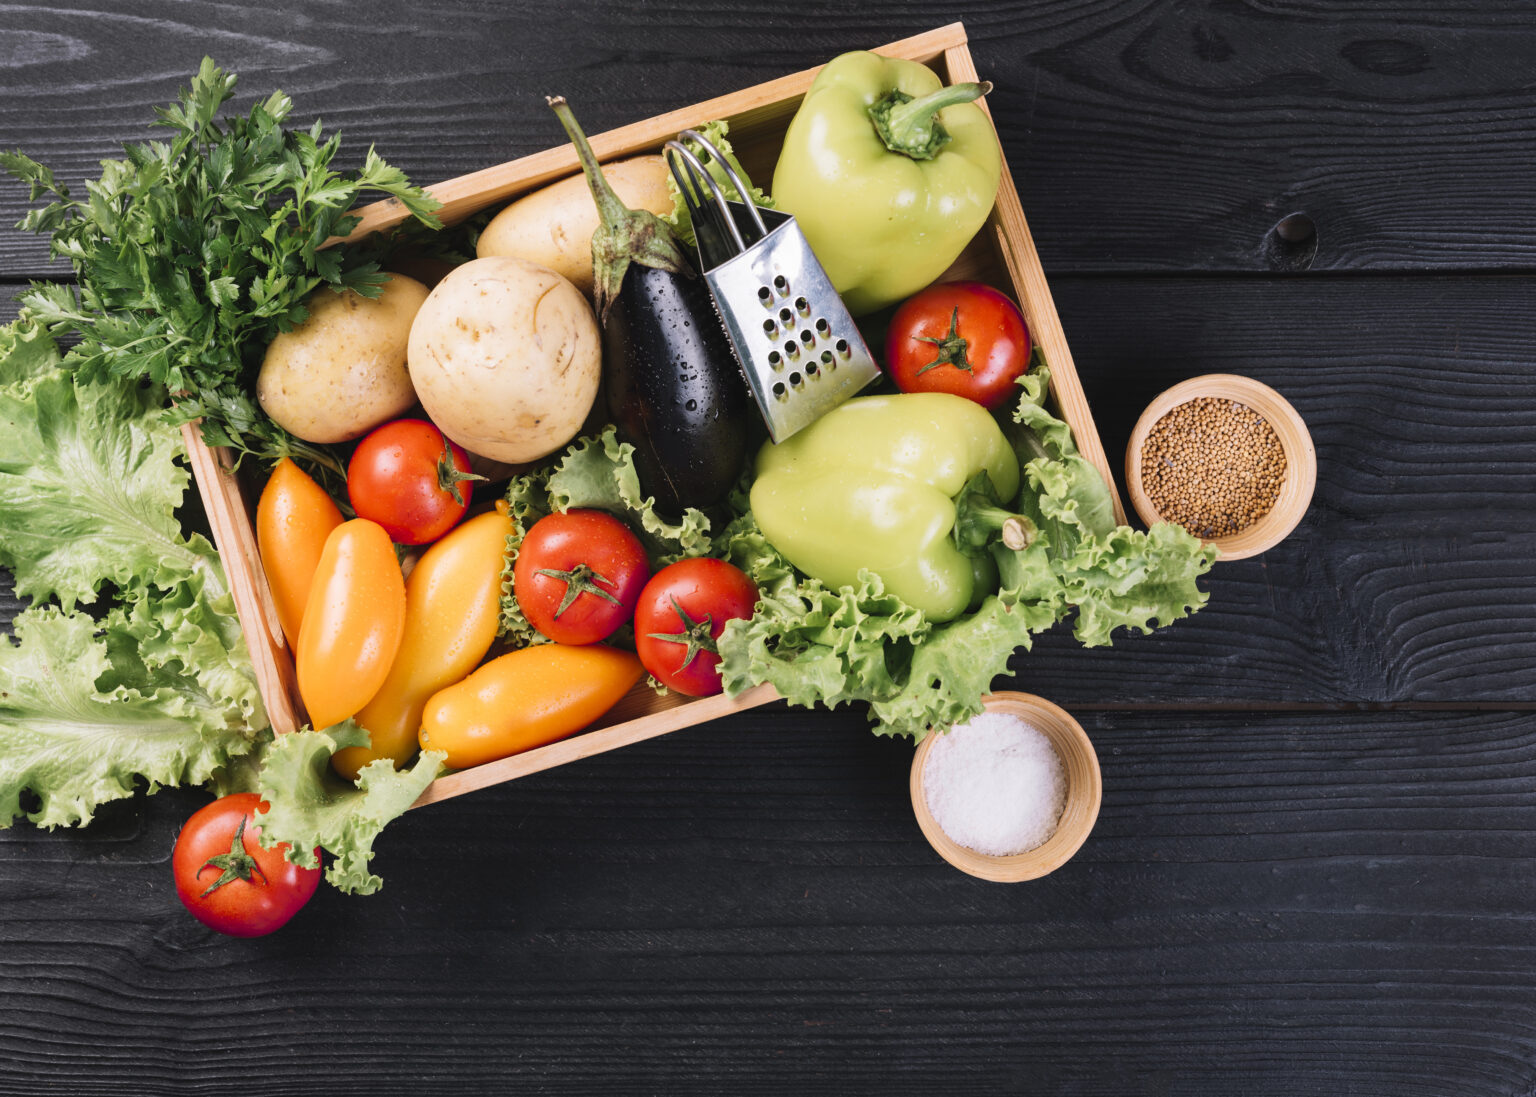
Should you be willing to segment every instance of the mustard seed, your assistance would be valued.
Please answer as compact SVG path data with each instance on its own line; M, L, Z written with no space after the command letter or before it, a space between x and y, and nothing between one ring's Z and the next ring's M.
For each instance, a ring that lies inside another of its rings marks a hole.
M1176 406L1155 423L1142 447L1142 487L1163 519L1182 525L1191 533L1207 540L1232 536L1266 516L1277 500L1287 467L1284 450L1272 426L1258 413L1236 401L1215 397L1200 397Z

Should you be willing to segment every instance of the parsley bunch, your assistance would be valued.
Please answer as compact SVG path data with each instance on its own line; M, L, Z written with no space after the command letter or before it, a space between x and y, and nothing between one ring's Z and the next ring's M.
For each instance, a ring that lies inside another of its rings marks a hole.
M19 152L0 153L0 167L30 186L30 201L51 200L20 221L23 231L51 234L51 255L71 261L78 284L36 283L19 297L28 314L55 335L79 340L66 361L87 380L110 376L153 381L176 394L175 421L201 418L204 440L270 461L288 455L345 476L337 455L294 438L264 415L251 393L265 344L306 318L305 297L322 284L376 298L385 282L374 248L324 247L328 240L347 235L359 221L349 211L365 191L383 192L399 200L417 220L435 230L438 203L370 149L359 173L331 170L341 138L322 139L319 121L308 132L283 129L293 101L279 91L254 106L247 117L218 118L221 106L233 96L236 78L205 58L189 89L181 90L178 103L157 110L158 124L172 131L172 139L124 146L125 159L104 161L101 179L86 183L87 197L75 200L49 169Z

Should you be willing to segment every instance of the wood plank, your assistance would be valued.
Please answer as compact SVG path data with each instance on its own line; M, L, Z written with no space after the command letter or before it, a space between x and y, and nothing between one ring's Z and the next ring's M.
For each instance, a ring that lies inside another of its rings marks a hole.
M1011 688L1036 689L1050 682L1073 700L1427 701L1536 699L1536 586L1526 562L1536 551L1536 513L1528 503L1536 478L1536 379L1528 352L1536 336L1524 279L1492 278L1056 280L1056 296L1090 402L1113 464L1142 408L1164 387L1208 371L1248 374L1282 391L1306 420L1318 448L1319 480L1311 509L1290 539L1256 559L1218 564L1207 582L1212 602L1199 616L1151 637L1126 639L1112 651L1085 653L1054 633L1023 659Z
M1276 715L1086 714L1105 774L1099 827L1075 860L1045 880L991 885L949 869L921 842L906 794L907 746L866 735L846 716L765 709L539 775L401 819L379 842L384 891L365 900L323 891L286 931L254 942L215 938L179 910L165 859L179 823L202 798L173 792L115 808L102 829L46 835L22 829L0 835L0 885L9 896L0 963L0 1088L27 1094L189 1092L235 1072L261 1071L262 1093L399 1094L445 1091L881 1094L984 1093L1139 1092L1350 1093L1360 1097L1499 1097L1523 1091L1536 1047L1536 980L1530 964L1530 894L1536 882L1536 716L1494 713Z
M153 107L169 100L208 51L243 75L241 105L277 86L294 95L303 124L318 115L343 132L354 163L371 142L421 182L449 178L558 144L561 134L542 102L554 90L571 96L587 125L603 130L819 64L839 52L925 31L950 18L965 20L979 70L998 84L990 100L1047 273L1103 271L1269 270L1272 227L1289 212L1306 212L1319 228L1314 270L1536 267L1536 185L1520 167L1536 157L1526 76L1536 28L1517 1L1394 4L1308 0L1278 9L1235 5L1150 6L1129 0L962 1L942 13L907 0L863 4L856 17L820 12L792 35L768 8L606 7L572 26L565 12L527 3L438 5L429 25L417 25L418 8L395 0L373 4L363 26L345 6L233 5L124 0L111 6L18 4L6 11L7 50L0 71L0 143L36 154L76 186L124 141L146 137ZM41 241L0 232L0 273L31 276L53 271ZM19 187L0 183L0 226L13 224L23 209Z
M1201 372L1234 372L1256 376L1288 396L1306 420L1319 450L1319 480L1313 506L1293 536L1261 557L1219 565L1206 583L1212 602L1199 616L1148 637L1122 637L1112 649L1084 652L1060 626L1013 662L1017 673L996 686L1050 693L1064 703L1188 703L1523 702L1536 699L1536 583L1528 563L1536 554L1536 513L1528 503L1536 477L1536 375L1528 363L1536 329L1524 278L1399 277L1384 279L1060 279L1055 286L1057 303L1112 465L1119 466L1125 440L1141 409L1164 387Z

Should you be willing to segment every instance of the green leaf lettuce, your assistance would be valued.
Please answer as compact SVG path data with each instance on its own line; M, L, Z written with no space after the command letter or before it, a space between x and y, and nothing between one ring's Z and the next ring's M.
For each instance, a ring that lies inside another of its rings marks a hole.
M369 745L369 734L349 719L324 731L300 730L280 736L268 747L259 778L259 793L270 806L262 819L263 845L290 844L289 860L307 867L315 867L314 847L323 847L335 857L325 876L328 882L345 892L369 894L378 890L383 881L369 871L374 842L385 826L408 809L437 774L446 755L439 751L424 751L410 768L397 771L390 759L378 759L362 767L354 784L336 775L330 764L331 755L344 747Z
M39 601L13 621L15 640L0 639L0 828L23 816L44 827L88 823L99 804L130 795L141 781L150 788L207 782L216 769L252 751L267 720L218 558L204 538L182 539L173 513L186 488L187 474L174 463L182 451L180 432L162 422L152 389L114 379L86 383L63 368L51 339L23 321L0 329L0 563L15 571L18 591ZM104 581L113 582L117 597L95 617L73 611L74 603L95 601Z
M253 749L259 702L248 679L239 697L224 697L220 675L206 680L194 669L161 676L136 657L139 642L122 616L110 617L103 630L88 616L48 606L27 610L14 620L15 642L0 637L0 827L24 815L38 826L84 825L100 804L131 795L138 780L150 788L205 783L219 766ZM31 811L23 807L24 790L36 801Z
M164 589L198 574L214 593L223 593L224 581L211 547L203 538L183 539L175 512L185 493L190 475L177 463L184 450L180 433L163 422L163 390L113 378L85 383L62 367L38 370L45 362L34 340L11 332L10 343L21 351L5 357L0 376L16 378L0 388L0 564L14 572L17 593L38 598L57 597L66 610L94 600L104 580L125 588L142 581Z

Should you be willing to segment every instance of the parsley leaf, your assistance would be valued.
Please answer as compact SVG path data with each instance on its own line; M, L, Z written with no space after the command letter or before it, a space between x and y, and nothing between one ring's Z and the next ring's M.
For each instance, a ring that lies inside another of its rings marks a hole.
M306 318L305 297L322 285L377 297L384 280L376 247L324 247L357 225L351 208L369 191L399 200L419 223L436 229L439 203L370 149L357 173L334 169L340 137L323 138L319 121L306 131L284 129L293 101L279 91L251 107L247 116L224 116L221 109L233 95L237 78L206 59L177 102L156 110L157 125L169 131L169 139L126 145L121 159L103 161L101 178L87 182L85 198L75 198L46 167L18 152L0 153L0 168L28 186L30 201L48 203L28 213L19 228L50 235L52 255L73 264L78 285L34 285L19 296L28 314L54 335L78 340L66 362L88 381L110 377L150 381L182 399L175 420L202 419L206 440L269 460L291 455L332 474L343 470L336 455L294 439L266 417L249 395L262 351L271 338Z

